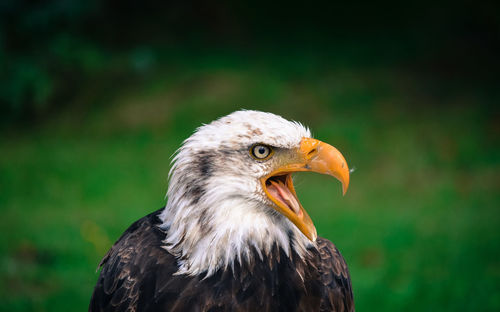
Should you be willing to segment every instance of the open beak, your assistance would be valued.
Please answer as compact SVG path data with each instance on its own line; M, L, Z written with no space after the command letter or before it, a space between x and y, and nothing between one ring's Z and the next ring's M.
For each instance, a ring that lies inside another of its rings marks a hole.
M281 166L265 177L261 178L261 183L266 194L275 205L275 209L284 215L301 230L304 235L314 242L317 237L316 229L311 219L298 200L293 184L291 173L301 171L310 171L330 175L338 179L342 184L344 195L347 191L349 183L349 171L347 163L342 155L335 147L315 139L309 138L303 138L299 147L291 158L293 160Z

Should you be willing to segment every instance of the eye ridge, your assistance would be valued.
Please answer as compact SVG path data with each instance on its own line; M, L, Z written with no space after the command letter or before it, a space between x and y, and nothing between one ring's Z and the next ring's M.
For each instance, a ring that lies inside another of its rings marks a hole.
M273 153L273 148L269 146L261 143L257 143L257 144L252 145L250 149L250 153L253 158L257 160L267 160Z

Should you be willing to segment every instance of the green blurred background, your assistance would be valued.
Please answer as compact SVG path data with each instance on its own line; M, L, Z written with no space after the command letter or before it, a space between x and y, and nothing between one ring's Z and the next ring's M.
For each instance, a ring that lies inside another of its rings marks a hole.
M116 1L5 1L0 4L0 307L1 311L85 311L98 275L95 270L100 259L131 222L164 205L170 156L197 126L241 108L273 112L309 125L316 137L341 149L351 167L356 167L347 195L342 198L338 182L319 175L299 174L297 185L300 199L317 225L319 234L335 242L350 266L357 311L500 311L500 119L499 100L500 10L495 2L378 1L367 5L323 3L252 1L190 2Z

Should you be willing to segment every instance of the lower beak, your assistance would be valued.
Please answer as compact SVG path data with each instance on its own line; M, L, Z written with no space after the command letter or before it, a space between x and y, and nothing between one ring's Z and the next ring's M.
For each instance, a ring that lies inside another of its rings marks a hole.
M310 171L330 175L338 179L342 184L343 195L347 191L349 183L349 169L344 157L335 147L315 139L309 138L303 138L301 142L300 146L292 157L293 161L278 168L269 175L265 176L261 180L265 193L275 205L275 209L288 218L307 237L312 241L316 241L317 235L315 226L307 213L298 200L296 194L291 177L292 172L305 171Z

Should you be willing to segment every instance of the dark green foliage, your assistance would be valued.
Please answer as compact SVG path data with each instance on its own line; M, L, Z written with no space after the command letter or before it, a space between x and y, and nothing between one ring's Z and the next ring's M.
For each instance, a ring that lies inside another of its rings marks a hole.
M466 77L470 83L491 83L499 69L497 58L499 47L498 40L500 21L493 2L474 6L454 1L420 1L413 3L400 3L396 1L381 1L362 6L358 4L329 2L306 5L299 1L287 2L287 6L266 1L233 1L212 3L175 1L61 0L35 1L10 1L0 3L0 123L29 122L42 120L78 98L81 93L106 94L125 82L134 84L157 67L158 54L182 50L198 54L207 50L224 51L233 50L256 55L273 49L274 53L302 55L306 53L318 54L329 60L332 52L359 65L369 65L382 62L392 64L403 62L420 70L428 70L454 80ZM295 70L307 68L309 64L295 64Z

